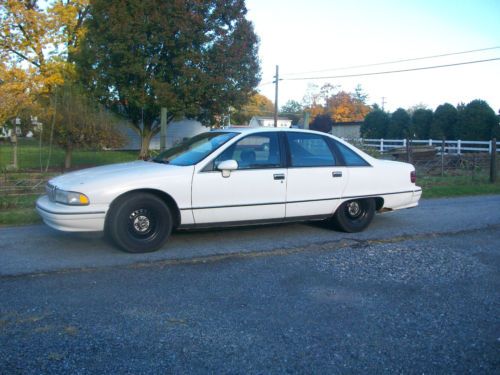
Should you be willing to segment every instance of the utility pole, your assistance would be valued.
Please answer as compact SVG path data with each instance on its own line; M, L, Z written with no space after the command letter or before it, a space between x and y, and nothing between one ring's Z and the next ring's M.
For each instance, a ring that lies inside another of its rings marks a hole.
M165 151L166 147L167 126L167 108L163 107L161 108L160 127L161 125L160 132L160 150L161 152Z
M385 98L386 100L386 97L382 97L382 104L381 102L382 106L382 110L384 111L386 102Z
M274 80L275 86L275 93L274 120L274 127L277 127L278 121L278 92L279 72L279 67L280 66L276 65L276 69L275 82Z

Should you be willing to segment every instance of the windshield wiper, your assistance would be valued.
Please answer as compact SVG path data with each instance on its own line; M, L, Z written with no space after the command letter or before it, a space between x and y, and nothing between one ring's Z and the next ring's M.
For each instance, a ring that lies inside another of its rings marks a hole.
M152 161L156 163L164 164L168 164L171 163L167 160L152 158L154 159L149 159Z

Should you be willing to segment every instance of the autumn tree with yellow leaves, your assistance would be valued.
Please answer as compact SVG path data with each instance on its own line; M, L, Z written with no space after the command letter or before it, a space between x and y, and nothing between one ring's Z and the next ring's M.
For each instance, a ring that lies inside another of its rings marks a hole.
M273 116L274 110L274 105L272 101L264 95L257 93L250 97L247 103L243 105L240 109L236 110L234 114L231 117L231 123L239 125L247 125L253 116Z
M26 109L43 120L46 125L51 125L51 131L45 133L66 151L66 166L70 166L72 149L88 147L91 143L98 147L103 141L108 144L115 144L121 139L113 128L109 126L110 121L106 114L87 98L83 92L77 89L77 78L73 58L85 33L84 22L89 13L89 0L56 0L43 2L35 0L0 0L0 125ZM72 111L76 116L69 116L68 111ZM82 116L81 120L76 121L77 116ZM68 96L68 86L72 94Z
M357 121L362 121L371 110L370 106L366 105L367 96L359 85L354 92L348 92L343 90L339 90L339 87L331 84L325 84L319 88L316 86L310 87L304 98L304 103L305 107L310 113L312 118L327 113L331 115L332 119L335 123Z

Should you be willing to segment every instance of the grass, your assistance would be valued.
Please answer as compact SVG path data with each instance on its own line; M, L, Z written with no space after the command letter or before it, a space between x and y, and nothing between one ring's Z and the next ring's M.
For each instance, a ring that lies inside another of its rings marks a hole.
M0 196L0 226L22 225L40 223L41 219L34 208L38 194L27 194L29 195L8 196ZM29 180L33 178L33 173L25 171L41 170L41 164L45 169L49 154L49 147L44 147L40 148L36 140L32 139L21 139L18 145L18 169L26 172L5 173L4 178L4 182L7 183L12 180L19 181L24 179ZM130 161L137 160L138 151L94 151L78 150L73 152L73 166L80 167L84 167ZM8 143L0 143L0 171L6 171L12 162L12 157L13 147ZM53 147L50 162L50 168L53 170L61 170L64 162L64 150L56 146ZM44 174L45 178L53 174L53 173ZM0 184L4 183L0 179Z
M35 224L43 222L40 217L37 213L34 208L12 208L5 210L0 210L0 226L11 226L20 225Z
M481 176L473 178L469 176L441 176L437 177L422 177L417 180L417 184L423 188L423 198L436 198L453 197L477 195L500 194L500 181L491 184L486 176Z
M107 164L114 163L137 160L138 155L138 151L113 151L101 150L97 151L87 150L74 150L71 163L75 166L86 166ZM35 139L22 139L18 144L18 168L21 170L31 169L40 170L41 166L45 168L50 152L49 147L44 146L40 149L39 145ZM0 170L7 168L12 163L13 153L13 147L8 143L4 143L0 145ZM55 145L52 150L49 168L61 169L64 163L65 151Z

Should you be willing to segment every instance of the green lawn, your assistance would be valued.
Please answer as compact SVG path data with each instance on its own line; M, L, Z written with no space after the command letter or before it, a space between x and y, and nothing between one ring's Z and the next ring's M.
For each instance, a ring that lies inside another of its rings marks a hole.
M73 153L73 166L87 166L107 164L136 160L138 155L138 151L104 151L106 150L95 151L75 150ZM40 149L39 145L35 139L22 139L18 145L18 167L20 170L33 169L40 170L42 165L44 170L50 153L49 147L44 146ZM0 144L0 170L6 168L12 163L13 157L13 149L9 142ZM50 168L61 169L64 163L64 150L54 145L50 159Z
M446 176L442 177L421 177L417 180L417 184L423 188L423 198L432 198L451 197L475 195L500 194L500 180L493 184L489 182L487 176L481 176L473 178L469 176Z
M64 151L57 147L53 147L50 163L50 169L57 172L45 174L41 177L35 173L29 171L41 171L41 165L44 170L47 163L49 152L48 146L40 148L36 140L23 139L19 142L18 149L18 167L21 172L17 173L13 173L9 172L0 177L0 184L9 182L15 180L16 182L26 179L48 177L61 172L64 161ZM28 194L30 195L8 196L0 196L0 226L11 225L21 225L41 222L39 217L34 208L35 202L38 195ZM80 150L73 153L73 166L77 168L137 160L138 151L84 151ZM12 162L12 155L13 149L10 143L0 143L0 172L5 171ZM3 181L1 177L6 177ZM25 191L33 191L28 189Z

